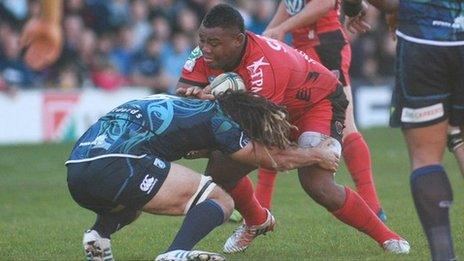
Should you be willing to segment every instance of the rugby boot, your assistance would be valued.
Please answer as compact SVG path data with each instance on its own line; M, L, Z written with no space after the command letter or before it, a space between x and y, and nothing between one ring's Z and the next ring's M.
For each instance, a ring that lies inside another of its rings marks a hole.
M111 248L111 244L110 239L103 238L99 235L97 231L93 230L88 230L84 232L83 241L83 246L85 254L86 260L91 261L114 261Z
M188 251L184 250L174 250L160 255L156 257L155 261L222 261L226 260L225 257L220 254L216 253L209 252L197 250Z
M382 244L382 246L385 251L386 252L396 254L408 254L410 250L410 246L408 242L405 240L401 238L397 239L390 239L386 241Z

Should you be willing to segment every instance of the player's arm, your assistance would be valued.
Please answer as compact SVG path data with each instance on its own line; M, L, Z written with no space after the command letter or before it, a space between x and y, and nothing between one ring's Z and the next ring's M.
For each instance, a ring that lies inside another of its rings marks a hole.
M279 36L279 31L275 30L272 30L281 24L290 17L290 16L286 10L284 1L281 1L275 14L263 33L263 35L272 38L276 39L281 40L284 38L284 34L281 35L283 36Z
M61 52L62 44L61 18L62 18L62 0L42 0L42 13L39 19L35 18L31 19L26 25L22 33L20 41L22 47L27 47L25 58L26 63L34 69L42 69L55 61Z
M282 41L284 35L292 30L310 25L314 23L321 18L328 12L332 9L334 9L336 4L336 0L313 0L308 2L302 10L297 14L283 21L279 25L273 26L275 27L267 31L265 35ZM281 8L283 1L282 1L278 9L284 9L285 12L285 7ZM279 36L277 38L272 36Z
M296 147L291 147L284 150L276 148L269 149L262 145L256 142L250 142L240 150L230 155L231 158L237 161L254 166L268 168L266 169L281 170L289 170L305 166L316 164L323 168L333 171L337 170L339 161L339 157L334 153L328 149L323 147L317 148L304 149Z

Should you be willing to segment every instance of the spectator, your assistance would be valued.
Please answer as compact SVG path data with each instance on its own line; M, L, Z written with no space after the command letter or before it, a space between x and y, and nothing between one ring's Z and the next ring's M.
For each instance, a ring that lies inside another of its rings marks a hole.
M147 41L144 48L136 55L134 63L134 71L132 75L132 81L134 85L141 86L146 86L150 87L153 93L157 93L168 92L169 84L170 82L168 77L163 70L163 65L161 57L161 53L163 46L163 42L157 37L153 34Z

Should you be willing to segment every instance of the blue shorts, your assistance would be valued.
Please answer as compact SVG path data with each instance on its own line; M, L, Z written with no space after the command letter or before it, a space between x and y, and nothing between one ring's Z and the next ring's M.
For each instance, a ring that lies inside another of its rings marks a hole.
M68 187L72 197L78 204L99 214L106 214L120 205L130 209L139 210L155 196L164 182L169 172L171 166L170 162L165 161L160 158L152 156L146 156L139 159L120 157L115 157L103 158L87 162L73 163L67 163L67 177Z
M392 97L390 126L394 127L411 128L429 126L448 119L451 125L458 126L464 124L464 46L436 46L417 43L407 41L399 37L397 47L396 83L394 92Z

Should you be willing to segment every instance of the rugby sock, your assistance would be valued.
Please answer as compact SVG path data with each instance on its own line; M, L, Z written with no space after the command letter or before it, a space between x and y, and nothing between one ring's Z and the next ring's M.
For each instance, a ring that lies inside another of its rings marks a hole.
M351 226L368 235L381 245L387 240L402 238L389 229L377 216L369 207L361 197L354 191L347 187L345 187L346 196L344 204L339 210L332 212L333 215L341 221Z
M104 215L97 214L97 219L95 223L91 229L97 231L101 237L110 239L111 234L115 233L116 231L121 229L125 226L133 222L142 212L126 208L118 212L112 213L108 213Z
M262 207L269 209L271 208L271 206L273 191L277 173L276 172L276 171L260 168L258 171L258 179L255 192L255 195Z
M343 156L348 169L356 186L357 191L359 194L376 214L380 212L380 205L373 178L370 152L367 144L359 132L355 132L348 135L343 142Z
M449 208L453 199L451 186L446 173L441 165L430 165L414 170L411 175L411 190L415 206L423 228L427 237L433 260L455 260L449 217Z
M232 189L228 191L235 203L235 209L237 209L244 218L245 222L248 226L259 225L265 222L267 218L267 213L266 209L261 206L256 198L254 194L252 182L247 175L239 180L236 186Z
M215 228L224 222L224 213L221 207L213 200L207 199L189 210L184 219L183 223L174 240L166 252L177 250L190 250L203 238Z

